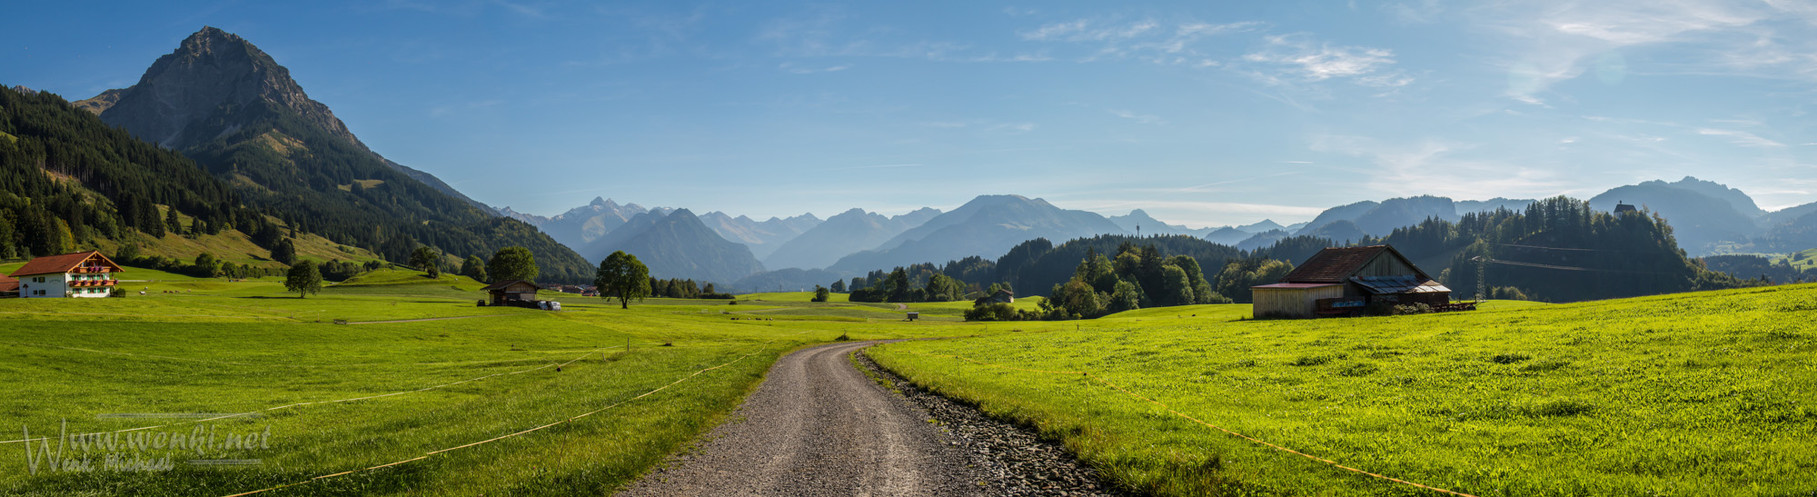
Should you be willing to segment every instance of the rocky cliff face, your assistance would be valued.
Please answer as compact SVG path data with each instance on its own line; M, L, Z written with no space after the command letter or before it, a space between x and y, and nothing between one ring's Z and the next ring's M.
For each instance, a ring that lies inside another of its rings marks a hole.
M108 91L79 105L99 112L105 122L126 128L141 138L181 151L206 143L276 113L289 113L310 125L365 148L328 107L309 98L285 68L245 39L212 27L206 27L185 39L175 51L158 59L132 88Z
M490 215L498 215L497 210L469 198L429 173L388 161L366 147L326 105L310 99L286 68L244 38L212 27L205 27L182 41L177 49L154 62L137 84L127 88L110 90L74 104L97 114L107 123L127 129L137 137L189 155L228 148L236 144L215 142L242 130L278 127L279 120L317 130L332 139L367 154L406 176L463 201ZM285 155L288 149L276 151Z

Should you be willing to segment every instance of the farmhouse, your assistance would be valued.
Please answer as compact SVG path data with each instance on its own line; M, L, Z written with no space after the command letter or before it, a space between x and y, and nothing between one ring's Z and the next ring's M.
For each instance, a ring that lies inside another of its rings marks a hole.
M490 293L490 305L509 305L513 302L530 302L536 300L537 285L533 282L521 280L504 280L489 285L481 289Z
M1253 287L1254 315L1259 318L1304 318L1327 316L1357 315L1373 304L1401 305L1419 303L1446 310L1450 309L1450 289L1435 281L1391 246L1326 248L1313 256L1277 283Z
M110 297L117 282L111 275L122 271L121 267L97 251L86 252L40 257L32 260L10 274L11 278L16 280L18 296L23 298ZM0 281L0 293L4 292L6 284Z

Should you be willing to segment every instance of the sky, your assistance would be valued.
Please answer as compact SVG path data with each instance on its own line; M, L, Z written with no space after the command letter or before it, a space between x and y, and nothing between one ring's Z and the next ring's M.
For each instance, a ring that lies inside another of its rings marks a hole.
M382 0L345 2L30 2L12 6L0 23L0 83L51 91L73 100L133 84L153 61L206 24L243 36L286 66L311 97L326 104L370 147L394 161L432 173L481 202L551 216L601 196L625 202L766 217L811 212L823 218L853 207L893 214L925 206L951 209L978 195L1013 193L1110 215L1139 208L1164 221L1196 227L1309 220L1325 208L1359 201L1428 194L1467 199L1590 196L1627 183L1694 176L1742 189L1769 211L1817 200L1817 4L1804 0L1730 1L1678 0L1135 2L799 2Z

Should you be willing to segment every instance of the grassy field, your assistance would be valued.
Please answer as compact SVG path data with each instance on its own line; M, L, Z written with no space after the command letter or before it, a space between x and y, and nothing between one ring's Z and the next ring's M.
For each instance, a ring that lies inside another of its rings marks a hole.
M12 435L0 436L0 495L225 495L305 482L260 495L426 494L569 495L610 493L719 421L753 388L773 360L790 350L847 335L854 339L967 335L972 327L947 323L905 323L887 311L860 329L848 321L819 319L817 313L846 309L849 304L808 304L806 295L776 295L770 303L651 299L623 310L598 298L544 294L565 304L563 313L477 305L479 283L450 275L434 281L414 272L382 270L331 287L307 299L295 299L275 278L237 282L193 278L128 268L127 299L0 299L0 380L9 386L0 407ZM170 438L200 429L226 436L269 433L254 449L65 451L103 468L108 454L175 461L171 471L52 471L43 460L33 474L23 431L56 437L64 421L74 434L156 427L135 432ZM186 460L259 460L248 466L195 466ZM251 413L224 419L169 417L173 413ZM490 443L418 457L504 436ZM355 473L311 482L314 477L347 471ZM406 460L378 470L356 471Z
M296 484L259 495L565 495L610 493L724 419L778 356L800 347L847 338L953 337L880 346L871 355L921 384L980 405L986 412L1036 426L1132 488L1163 495L1428 494L1268 448L1190 421L1179 414L1366 471L1478 495L1699 494L1807 495L1816 490L1817 366L1813 364L1817 286L1808 285L1560 305L1492 301L1474 313L1312 321L1254 321L1243 304L1143 309L1092 321L973 324L958 322L968 303L891 304L810 301L807 293L744 294L735 300L646 299L626 310L602 299L544 292L540 297L565 303L562 313L475 305L481 284L452 274L432 280L412 271L376 270L298 300L275 277L233 282L127 268L127 299L0 299L0 418L37 436L124 430L169 437L208 429L220 436L270 433L254 448L126 451L129 456L174 458L174 470L148 472L31 470L22 429L0 439L0 495L224 495ZM258 460L246 466L196 466L196 460ZM903 321L908 310L922 313L922 322ZM85 453L99 466L108 451Z
M1556 305L1495 302L1476 312L1419 316L1301 321L1249 321L1247 306L1202 306L1134 311L1095 321L1023 325L1020 333L994 333L972 339L904 342L871 349L875 360L934 390L973 402L989 413L1027 423L1058 439L1123 484L1160 495L1420 495L1428 491L1339 469L1215 430L1181 415L1365 471L1476 495L1807 495L1817 492L1817 387L1817 325L1817 284Z

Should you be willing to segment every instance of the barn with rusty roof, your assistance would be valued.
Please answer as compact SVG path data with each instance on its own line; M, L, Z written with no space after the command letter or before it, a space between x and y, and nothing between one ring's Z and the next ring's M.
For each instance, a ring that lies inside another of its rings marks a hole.
M1259 318L1306 318L1324 316L1359 315L1372 304L1404 305L1422 303L1440 310L1451 310L1449 289L1435 280L1390 245L1326 248L1307 260L1277 283L1253 287L1254 315Z

